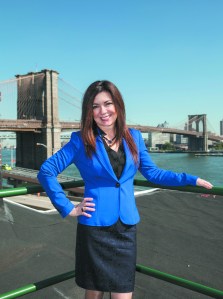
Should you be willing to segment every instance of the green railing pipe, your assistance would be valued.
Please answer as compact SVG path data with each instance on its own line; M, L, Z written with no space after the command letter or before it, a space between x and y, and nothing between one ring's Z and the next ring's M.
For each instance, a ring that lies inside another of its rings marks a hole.
M223 292L222 290L218 290L204 285L197 283L169 274L150 268L137 264L136 267L136 271L153 277L156 278L166 281L175 285L177 285L197 292L211 297L214 298L223 298Z
M0 299L11 299L20 297L39 290L58 283L69 279L75 277L75 271L70 271L44 280L42 281L31 284L29 284L25 286L8 292L0 295Z
M27 285L23 287L10 291L0 295L0 298L3 299L8 299L17 298L22 296L36 291L36 287L35 284L30 284L28 285Z
M182 191L186 192L199 193L209 194L218 195L223 195L223 187L214 187L211 189L207 189L203 187L195 186L187 186L181 187L169 186L165 186L151 183L151 182L145 180L135 179L134 181L134 185L148 187L165 189Z
M13 188L3 189L0 190L0 198L5 197L16 196L21 195L32 194L40 192L44 192L44 189L39 185L29 185L31 186ZM79 187L83 187L84 185L84 184L83 180L80 180L76 181L72 181L61 183L62 188L65 189Z
M177 187L171 186L172 187L166 186L164 186L151 183L145 180L135 179L134 181L134 185L148 187L165 189L182 191L187 192L200 193L218 195L223 195L223 187L214 187L211 189L207 189L202 187L194 186ZM5 197L15 196L22 195L31 194L41 192L45 191L44 190L40 185L32 185L30 186L13 188L5 189L1 189L0 192L0 198ZM65 189L79 187L83 187L84 185L84 181L82 180L77 180L79 181L73 180L75 181L72 181L61 183L61 186Z
M166 281L173 284L178 285L187 289L209 296L213 298L223 298L223 291L219 290L209 287L172 275L150 268L146 267L142 265L136 264L136 271L155 278ZM25 286L11 291L0 295L0 299L11 299L20 297L25 295L39 290L55 284L75 277L75 271L69 271L71 272L64 273L60 275L55 276L45 280L31 284Z

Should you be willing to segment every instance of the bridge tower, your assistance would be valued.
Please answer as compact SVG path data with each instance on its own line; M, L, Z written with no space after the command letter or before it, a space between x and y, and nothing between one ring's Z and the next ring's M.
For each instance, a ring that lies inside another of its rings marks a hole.
M193 131L200 132L201 130L200 126L202 125L203 136L202 137L198 136L190 136L188 139L188 149L191 151L205 151L205 153L208 149L208 138L207 129L206 118L206 114L202 114L200 115L188 115L188 129L189 131ZM195 124L195 129L193 126L194 122Z
M59 120L58 101L58 72L51 70L42 70L41 72L35 73L31 73L24 75L17 75L17 119L33 119L42 121L42 129L38 132L17 132L16 166L34 169L39 169L43 161L50 156L61 147L61 143L60 138L61 128Z

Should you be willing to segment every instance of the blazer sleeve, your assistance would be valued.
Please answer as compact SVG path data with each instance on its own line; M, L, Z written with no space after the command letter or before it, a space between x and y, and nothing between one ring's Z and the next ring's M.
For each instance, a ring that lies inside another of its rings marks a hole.
M140 132L138 130L138 136L137 140L139 155L139 170L142 175L149 181L156 184L167 186L183 186L190 185L195 186L198 178L198 176L191 175L186 173L178 173L168 170L161 169L158 167L156 165L152 160L145 145L144 141Z
M59 174L71 164L77 158L80 147L80 139L76 133L72 133L70 141L62 148L56 153L45 161L42 165L38 174L37 177L50 199L52 203L61 215L62 217L66 217L71 211L74 207L74 204L67 198L65 193L62 188L57 179L58 174Z

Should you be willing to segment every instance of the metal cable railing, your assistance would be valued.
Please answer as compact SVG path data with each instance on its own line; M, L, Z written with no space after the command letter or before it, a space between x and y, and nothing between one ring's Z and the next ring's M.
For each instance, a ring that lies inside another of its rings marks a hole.
M223 298L223 290L220 290L213 288L188 280L166 273L141 265L136 264L136 271L168 282L182 287L188 289L195 291L199 293L204 294L213 298ZM34 292L47 287L69 279L75 277L75 271L71 271L44 280L39 282L33 283L0 295L0 299L8 299L17 298L25 295L29 293ZM187 186L185 187L171 187L156 185L144 180L134 180L134 185L140 186L158 188L188 192L208 194L221 195L223 196L223 187L214 187L211 189L207 189L200 187ZM32 194L44 191L42 187L38 185L33 186L21 187L16 188L6 189L0 190L0 198L14 196L29 194ZM70 188L81 187L85 185L82 179L77 181L73 181L62 183L61 186L65 189Z

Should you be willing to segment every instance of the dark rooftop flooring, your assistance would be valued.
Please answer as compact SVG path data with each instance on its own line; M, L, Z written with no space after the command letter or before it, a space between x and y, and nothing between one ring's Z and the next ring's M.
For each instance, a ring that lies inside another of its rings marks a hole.
M150 193L145 195L137 196L137 204L142 219L138 225L138 256L137 263L218 289L223 290L223 197L219 196L214 197L197 194L163 190ZM0 294L28 284L37 282L62 273L74 270L74 257L76 226L76 219L69 217L63 219L56 213L45 213L0 199L0 236L1 240L0 247ZM136 282L134 299L145 299L149 298L156 299L186 299L211 298L206 296L136 272ZM23 298L42 299L82 299L84 293L82 289L76 286L74 278L68 280L27 295ZM109 298L107 294L104 298Z

